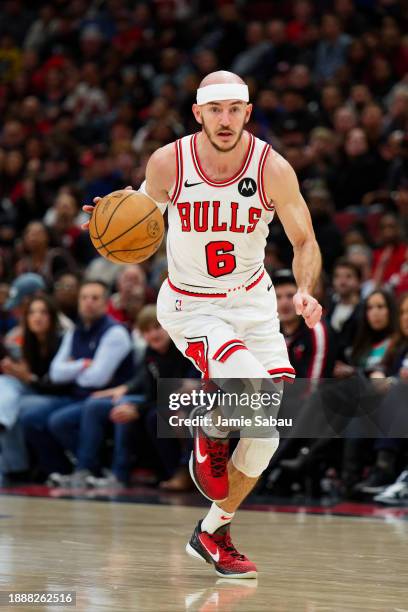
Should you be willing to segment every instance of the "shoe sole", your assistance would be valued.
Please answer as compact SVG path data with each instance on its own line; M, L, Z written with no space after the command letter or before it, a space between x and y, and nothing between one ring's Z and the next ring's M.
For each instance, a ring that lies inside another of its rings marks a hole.
M201 487L198 482L198 479L195 474L194 469L194 451L192 451L190 455L189 466L189 470L191 478L193 481L195 485L202 495L210 501L215 502L220 502L225 501L229 497L225 497L221 499L216 499L208 496Z
M188 542L185 549L188 555L195 559L198 559L203 562L214 566L215 571L217 575L225 579L250 579L257 578L257 572L253 571L247 572L243 574L226 574L221 572L216 568L214 563L211 562L206 559L197 551Z

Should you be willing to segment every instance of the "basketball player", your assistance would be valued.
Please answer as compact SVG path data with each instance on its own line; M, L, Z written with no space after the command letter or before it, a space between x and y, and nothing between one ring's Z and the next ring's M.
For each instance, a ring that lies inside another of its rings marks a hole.
M268 226L276 210L294 250L293 269L298 289L293 299L297 312L311 329L320 320L322 308L311 294L321 269L321 259L307 207L300 193L298 183L292 167L266 143L244 130L252 111L247 87L240 77L230 72L218 71L205 76L197 91L197 102L191 109L202 130L159 149L151 156L146 169L146 180L139 189L151 198L162 211L168 210L168 229L167 250L169 274L162 286L157 301L158 318L177 346L207 378L224 379L241 377L250 378L294 379L295 373L289 361L285 341L279 330L275 292L263 265ZM251 578L257 575L256 565L237 551L231 541L229 530L234 514L266 468L278 445L278 438L241 438L229 460L227 433L211 425L207 428L195 428L195 449L190 464L191 475L199 489L213 503L206 517L198 523L186 549L190 555L213 564L218 575L234 578ZM93 207L85 206L85 212L91 212Z

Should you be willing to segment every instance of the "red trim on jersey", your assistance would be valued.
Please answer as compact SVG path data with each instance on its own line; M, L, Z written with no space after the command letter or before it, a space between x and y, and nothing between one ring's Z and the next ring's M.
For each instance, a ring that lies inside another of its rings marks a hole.
M176 150L176 162L177 167L176 184L175 190L171 199L171 201L174 205L176 203L178 198L181 191L183 180L183 156L182 151L181 138L175 142Z
M226 298L231 294L237 289L243 288L243 286L236 288L228 289L228 293L211 293L195 292L179 288L174 285L171 281L169 277L167 277L167 280L171 289L181 294L193 297L210 298ZM265 274L265 270L263 270L259 277L255 280L249 285L245 287L246 291L249 291L259 283Z
M179 177L179 167L178 152L177 139L174 143L175 152L176 164L176 176L174 188L172 195L169 194L170 201L173 202L174 196L176 192L178 187Z
M201 165L197 151L196 144L198 133L192 135L190 141L191 154L195 168L199 176L209 185L215 187L223 187L231 185L239 179L247 170L251 161L255 147L255 137L249 133L250 138L245 158L241 167L233 177L222 181L215 181L209 178L205 173Z
M214 354L213 359L222 361L222 359L219 359L223 352L229 347L231 348L231 347L239 344L242 348L246 348L246 347L243 341L239 339L232 339L223 344Z
M270 375L276 382L280 382L282 380L286 381L293 384L296 374L295 369L286 367L287 368L275 368L267 371Z
M246 287L246 291L249 291L260 282L263 277L265 273L265 270L263 270L260 276L254 281L249 285Z
M274 211L275 207L269 203L265 193L264 186L264 178L263 180L264 168L267 157L271 149L270 145L266 144L263 149L260 160L258 170L258 183L260 199L262 205L268 212Z
M213 293L209 294L203 293L198 293L185 290L179 288L174 285L173 284L168 277L167 279L170 287L175 291L184 295L195 297L214 298L226 298L228 294L224 293Z

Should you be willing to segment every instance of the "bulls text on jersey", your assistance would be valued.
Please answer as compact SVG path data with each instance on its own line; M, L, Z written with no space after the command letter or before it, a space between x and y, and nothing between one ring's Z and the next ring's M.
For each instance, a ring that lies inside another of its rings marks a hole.
M218 201L211 201L177 202L177 208L180 218L182 232L205 232L209 231L214 232L219 232L252 233L255 229L262 215L262 209L255 207L250 207L247 209L248 217L247 223L238 223L238 219L239 202L232 202L228 205Z

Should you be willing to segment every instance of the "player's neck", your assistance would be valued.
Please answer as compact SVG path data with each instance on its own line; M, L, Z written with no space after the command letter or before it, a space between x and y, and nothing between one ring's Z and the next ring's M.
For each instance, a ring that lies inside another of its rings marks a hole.
M236 146L230 151L225 152L217 150L203 131L198 135L197 142L197 150L200 162L206 175L213 180L222 180L230 177L240 170L246 156L250 137L248 132L244 131Z

